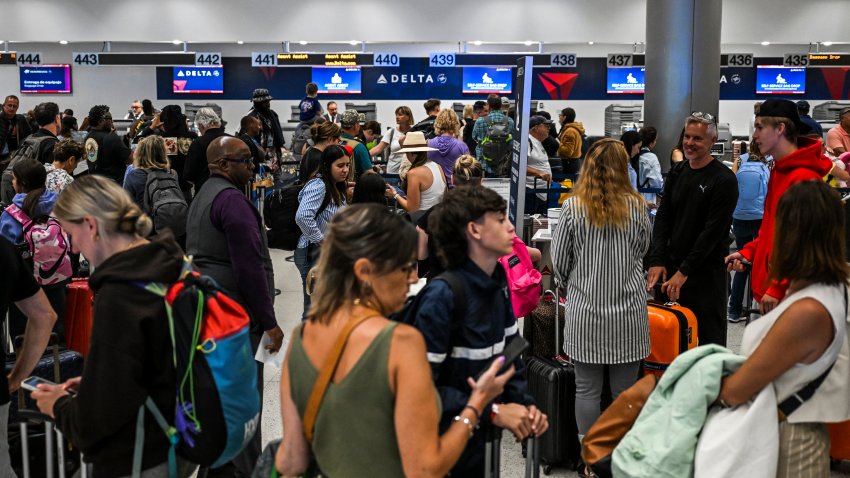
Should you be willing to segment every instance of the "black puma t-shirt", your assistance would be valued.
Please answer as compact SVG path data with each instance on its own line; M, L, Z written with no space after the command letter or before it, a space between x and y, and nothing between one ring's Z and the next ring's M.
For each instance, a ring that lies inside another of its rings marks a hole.
M30 297L38 292L39 287L34 278L32 270L28 268L21 257L15 249L8 241L0 239L0 270L4 270L0 277L0 317L5 317L10 304ZM0 405L4 405L9 402L8 383L5 371L0 376ZM5 365L5 352L0 346L0 358Z

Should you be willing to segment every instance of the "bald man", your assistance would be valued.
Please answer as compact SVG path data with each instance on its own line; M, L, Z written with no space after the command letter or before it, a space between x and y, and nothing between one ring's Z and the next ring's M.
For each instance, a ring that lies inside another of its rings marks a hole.
M213 140L207 149L207 159L210 176L193 200L187 217L187 254L194 256L194 263L199 271L215 279L230 297L238 301L251 316L250 334L254 350L258 347L264 331L271 339L271 343L265 347L272 351L280 350L284 334L277 323L273 307L274 289L272 264L267 245L265 230L258 212L242 192L252 177L254 167L249 147L240 139L224 135ZM207 476L250 476L261 450L261 434L259 423L256 433L245 449L231 462L220 468L209 470ZM257 362L258 379L257 383L262 402L263 378L263 365Z

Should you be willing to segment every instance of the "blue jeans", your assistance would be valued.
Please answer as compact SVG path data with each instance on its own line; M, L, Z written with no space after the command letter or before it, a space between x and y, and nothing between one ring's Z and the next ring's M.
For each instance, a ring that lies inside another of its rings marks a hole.
M308 273L313 266L313 263L308 256L306 247L304 248L297 248L294 252L294 262L301 276L303 297L304 310L302 316L302 320L306 320L309 309L311 304L310 297L307 293L306 288L306 280Z
M750 273L748 270L742 273L735 272L733 278L730 297L728 307L728 316L740 317L743 310L743 302L747 280ZM735 236L736 247L739 251L748 243L757 237L762 220L741 220L733 219L732 229ZM751 304L747 304L748 309Z

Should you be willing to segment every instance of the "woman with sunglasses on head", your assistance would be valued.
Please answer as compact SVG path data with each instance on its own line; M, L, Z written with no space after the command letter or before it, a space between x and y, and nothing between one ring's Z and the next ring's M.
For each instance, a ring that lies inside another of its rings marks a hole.
M320 165L298 195L299 204L295 219L302 233L294 253L294 261L302 280L304 310L302 319L306 319L310 306L310 297L307 292L306 283L307 276L317 259L319 248L325 236L325 231L335 213L348 204L348 186L347 181L353 152L350 147L333 144L326 147L322 153Z
M387 187L387 199L395 199L402 208L409 212L426 211L439 203L446 191L447 187L446 177L441 166L430 160L428 156L428 151L437 151L437 149L429 146L422 132L413 131L407 134L404 145L398 151L406 154L411 165L406 175L402 178L401 187L406 193L404 197L393 188Z
M414 327L388 320L386 316L402 308L410 285L417 280L415 263L417 235L412 225L379 204L355 204L340 212L331 221L316 270L318 276L307 321L296 328L282 370L280 385L284 438L277 452L276 467L283 476L301 475L308 467L311 451L321 472L328 476L388 477L409 476L443 477L451 469L473 434L482 432L476 429L481 412L503 389L514 370L496 376L503 363L497 359L476 382L468 378L470 398L444 433L439 434L440 403L432 381L423 337ZM319 400L314 402L313 393L328 362L336 366ZM340 337L345 341L338 359L331 353ZM314 403L318 403L318 411L312 412Z

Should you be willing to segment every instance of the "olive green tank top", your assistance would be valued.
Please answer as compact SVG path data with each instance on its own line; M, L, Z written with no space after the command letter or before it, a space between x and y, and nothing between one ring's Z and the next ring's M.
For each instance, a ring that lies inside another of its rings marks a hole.
M330 382L317 415L312 449L320 468L325 475L333 478L354 477L404 477L394 424L394 396L390 388L388 377L388 362L392 333L398 323L390 323L381 330L345 377L338 383ZM288 367L292 386L291 395L302 418L314 384L319 372L310 361L304 350L301 335L303 326L299 326L294 333Z

